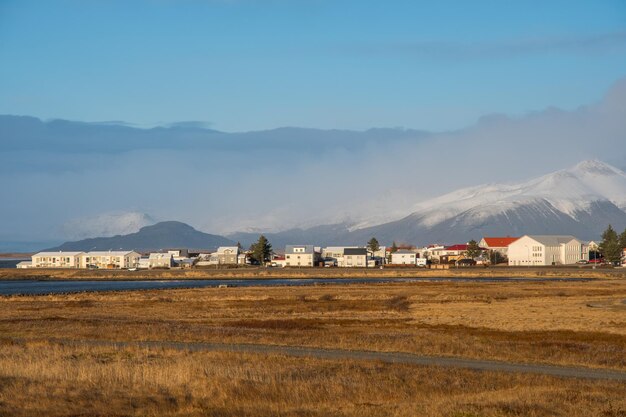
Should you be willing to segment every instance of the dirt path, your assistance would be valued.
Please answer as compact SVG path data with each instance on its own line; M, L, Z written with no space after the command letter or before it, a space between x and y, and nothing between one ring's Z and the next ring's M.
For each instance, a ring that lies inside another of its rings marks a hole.
M326 359L368 360L425 366L455 367L483 371L530 373L559 377L605 380L626 381L626 371L592 368L519 363L463 358L427 356L396 352L384 352L329 349L309 347L250 344L191 343L183 342L150 341L136 342L120 342L89 340L82 341L66 340L51 340L58 343L69 345L88 345L124 347L133 346L152 348L165 348L194 351L223 352L234 352L260 354L275 354L300 357L310 357Z

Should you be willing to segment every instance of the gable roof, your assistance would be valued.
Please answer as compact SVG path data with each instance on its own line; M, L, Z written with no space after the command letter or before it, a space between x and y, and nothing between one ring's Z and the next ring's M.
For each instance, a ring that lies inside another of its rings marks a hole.
M286 245L285 250L285 254L292 254L297 253L312 254L316 251L313 245ZM296 248L304 248L304 252L294 252L295 247Z
M86 252L86 255L91 256L125 256L132 253L137 253L134 251L89 251L91 252Z
M571 235L524 235L546 246L558 246L569 242L573 240L576 240L582 243L583 242Z
M60 257L77 256L84 253L85 252L79 251L60 251L56 252L40 252L33 255L31 256L36 257Z
M506 247L510 244L520 238L518 237L483 237L483 239L486 244L489 248L500 247Z

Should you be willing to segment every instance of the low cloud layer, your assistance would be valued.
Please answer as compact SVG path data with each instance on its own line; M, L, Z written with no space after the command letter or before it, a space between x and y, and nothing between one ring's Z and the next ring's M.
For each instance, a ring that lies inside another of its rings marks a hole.
M0 186L5 192L0 207L0 241L58 240L85 235L76 219L98 218L103 213L144 213L152 218L184 221L206 232L225 233L240 230L276 230L361 219L403 212L421 200L465 186L494 182L517 181L570 166L584 159L597 158L621 168L626 168L626 80L621 80L612 87L603 100L572 111L549 109L514 118L504 115L488 115L467 129L438 134L411 130L378 129L362 132L286 128L260 132L226 134L205 129L195 124L142 130L129 127L59 121L46 123L30 118L0 117ZM66 229L74 223L77 230Z

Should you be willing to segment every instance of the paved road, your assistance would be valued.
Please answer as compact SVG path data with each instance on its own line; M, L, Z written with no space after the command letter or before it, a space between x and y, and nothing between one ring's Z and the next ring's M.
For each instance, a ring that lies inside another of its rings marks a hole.
M539 374L558 377L604 380L626 381L626 371L579 367L517 363L477 359L427 356L395 352L382 352L330 349L307 347L285 346L254 344L187 343L181 342L148 341L140 342L116 342L91 340L85 341L55 340L60 343L75 345L86 344L90 345L124 347L133 346L156 348L167 348L194 351L225 352L232 352L262 354L278 354L299 357L310 357L326 359L370 360L394 363L428 366L452 367L483 371L511 372Z

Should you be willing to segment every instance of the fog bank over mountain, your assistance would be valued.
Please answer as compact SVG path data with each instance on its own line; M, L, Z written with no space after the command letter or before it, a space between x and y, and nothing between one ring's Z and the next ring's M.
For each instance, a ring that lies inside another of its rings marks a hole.
M496 114L483 117L475 125L459 131L439 133L405 129L377 129L354 131L283 128L261 132L223 133L189 123L143 130L124 125L40 120L32 117L0 116L0 186L6 193L0 208L0 241L22 242L51 239L60 240L129 232L152 222L145 219L180 220L208 233L304 228L322 224L355 223L379 224L378 219L400 218L422 201L471 185L520 181L573 166L582 160L599 159L621 169L626 168L626 79L618 80L601 101L570 111L551 108L516 117Z

